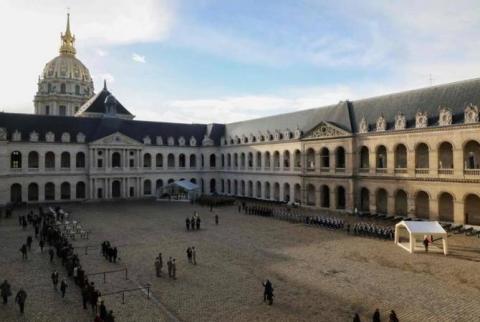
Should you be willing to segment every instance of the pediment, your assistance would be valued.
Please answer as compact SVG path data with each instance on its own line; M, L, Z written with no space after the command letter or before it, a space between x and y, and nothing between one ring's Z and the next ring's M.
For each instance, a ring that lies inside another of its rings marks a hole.
M119 132L115 132L115 133L109 135L92 142L91 145L113 145L117 146L126 145L133 145L142 146L143 144Z
M305 135L303 138L306 139L314 139L323 138L340 137L349 136L352 134L351 133L343 129L328 122L324 121L322 121Z

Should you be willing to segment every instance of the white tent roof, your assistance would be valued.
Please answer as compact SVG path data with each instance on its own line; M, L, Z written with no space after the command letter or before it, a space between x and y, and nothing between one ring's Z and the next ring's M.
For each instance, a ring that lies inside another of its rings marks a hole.
M178 180L168 185L168 186L175 185L180 187L188 191L196 190L200 189L198 185L187 180Z
M436 221L402 221L395 226L403 226L412 234L423 234L427 235L436 234L447 234L446 232L440 224Z

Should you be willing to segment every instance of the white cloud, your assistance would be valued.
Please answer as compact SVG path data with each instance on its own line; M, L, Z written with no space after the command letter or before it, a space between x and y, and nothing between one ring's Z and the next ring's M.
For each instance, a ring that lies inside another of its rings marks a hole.
M145 56L140 55L136 53L133 53L132 56L132 60L139 63L144 63L142 64L146 63L146 61Z
M96 54L101 57L104 57L108 55L108 52L102 49L98 48L96 51Z

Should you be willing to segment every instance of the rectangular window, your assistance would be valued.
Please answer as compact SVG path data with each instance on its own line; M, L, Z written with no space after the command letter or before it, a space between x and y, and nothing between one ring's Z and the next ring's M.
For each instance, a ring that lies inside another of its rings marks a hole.
M59 115L61 116L65 116L66 114L66 106L59 106Z
M97 162L97 167L99 168L103 168L103 159L98 159Z
M45 107L45 113L46 115L50 115L50 107L51 106L47 105Z

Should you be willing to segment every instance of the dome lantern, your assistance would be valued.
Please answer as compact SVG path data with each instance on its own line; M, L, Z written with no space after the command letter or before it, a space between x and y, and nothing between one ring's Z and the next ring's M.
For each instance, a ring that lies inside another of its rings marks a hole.
M74 46L75 38L72 34L70 30L70 15L68 12L67 17L67 22L65 34L61 33L61 39L62 43L59 51L60 53L61 54L74 56L76 54L76 50Z

